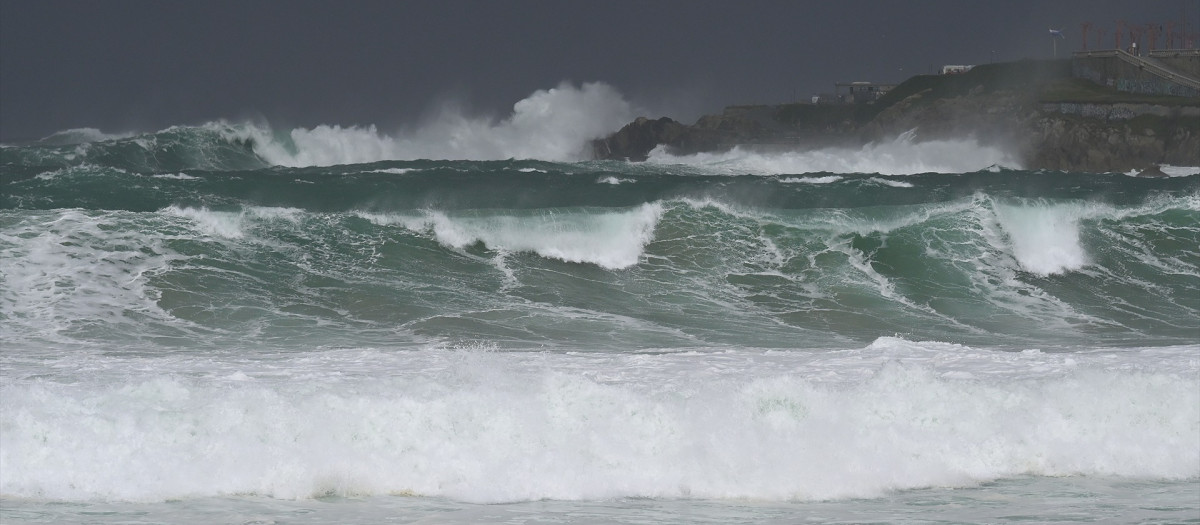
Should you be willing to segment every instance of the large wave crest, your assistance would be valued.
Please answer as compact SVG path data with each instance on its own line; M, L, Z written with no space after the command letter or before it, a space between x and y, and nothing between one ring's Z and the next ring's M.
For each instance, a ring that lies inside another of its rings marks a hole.
M458 109L445 108L423 125L412 131L390 135L379 131L376 126L348 127L322 125L309 129L298 127L285 136L277 136L255 125L229 129L241 139L253 139L255 152L270 164L293 167L337 165L393 160L438 159L472 160L535 159L554 161L573 161L585 159L585 142L615 130L633 118L633 108L617 90L607 84L596 82L577 86L564 82L554 88L537 91L514 105L512 113L502 120L468 116Z

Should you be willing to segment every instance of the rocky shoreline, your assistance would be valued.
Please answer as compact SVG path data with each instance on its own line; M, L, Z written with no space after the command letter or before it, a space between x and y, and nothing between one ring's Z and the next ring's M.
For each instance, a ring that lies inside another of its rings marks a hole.
M594 158L642 161L660 144L676 155L721 151L735 147L801 150L838 146L855 146L911 133L917 141L969 138L1010 152L1021 161L1021 168L1087 172L1142 170L1162 164L1200 166L1200 98L1129 95L1070 76L1070 62L1028 62L982 65L963 75L913 77L874 103L843 105L789 104L770 106L733 106L716 115L706 115L690 126L667 118L639 118L611 135L591 142Z

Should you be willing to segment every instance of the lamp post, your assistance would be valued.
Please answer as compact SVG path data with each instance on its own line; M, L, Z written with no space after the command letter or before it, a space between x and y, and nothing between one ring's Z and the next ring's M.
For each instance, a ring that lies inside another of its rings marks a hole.
M1060 39L1066 39L1061 30L1049 29L1049 34L1052 42L1053 50L1053 56L1056 60L1057 56L1057 41Z

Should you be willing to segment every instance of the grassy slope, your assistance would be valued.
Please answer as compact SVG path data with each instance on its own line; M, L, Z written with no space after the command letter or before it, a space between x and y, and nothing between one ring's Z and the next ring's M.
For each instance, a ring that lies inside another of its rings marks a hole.
M1015 95L1026 103L1150 104L1164 106L1200 106L1199 98L1131 94L1099 85L1084 79L1072 78L1071 60L1025 60L1021 61L979 65L963 75L920 75L912 77L897 86L873 104L834 105L799 103L770 106L732 106L726 109L746 115L758 115L759 123L808 132L852 134L889 108L905 100L907 111L929 106L940 100L976 95L1000 94ZM1200 118L1192 117L1165 118L1144 115L1127 122L1135 130L1149 130L1160 134L1168 132L1174 127L1200 128ZM1061 118L1082 118L1063 114Z
M1014 91L1027 93L1034 102L1057 103L1061 102L1106 104L1119 103L1139 103L1169 106L1200 106L1200 100L1193 98L1158 95L1144 95L1123 92L1082 79L1071 77L1071 60L1043 61L1025 61L980 65L962 75L926 75L913 77L899 85L874 104L876 113L912 95L928 91L927 100L962 96L974 93L990 93L1000 91Z

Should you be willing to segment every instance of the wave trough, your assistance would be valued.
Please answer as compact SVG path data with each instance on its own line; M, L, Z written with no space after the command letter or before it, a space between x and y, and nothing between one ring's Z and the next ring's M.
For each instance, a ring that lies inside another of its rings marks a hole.
M1103 507L1115 521L1180 521L1193 515L1200 464L1200 176L1186 174L1156 179L1107 174L1033 172L1014 168L1002 153L965 140L923 144L906 137L861 148L784 153L741 150L703 156L670 156L659 150L648 164L582 160L578 144L622 119L629 106L607 85L587 84L536 92L501 120L471 119L450 111L412 132L330 127L282 131L251 124L214 123L123 137L78 130L40 144L0 147L0 520L213 522L184 516L197 508L223 518L257 505L264 515L323 507L342 521L503 521L495 502L566 510L563 519L619 521L628 509L707 509L698 521L726 521L735 508L753 523L816 508L839 509L846 521L862 520L861 506L942 508L945 521L994 521L996 497L1024 504L1001 519L1045 514L1048 492L1075 503L1054 517L1078 518ZM492 160L429 160L425 156Z

